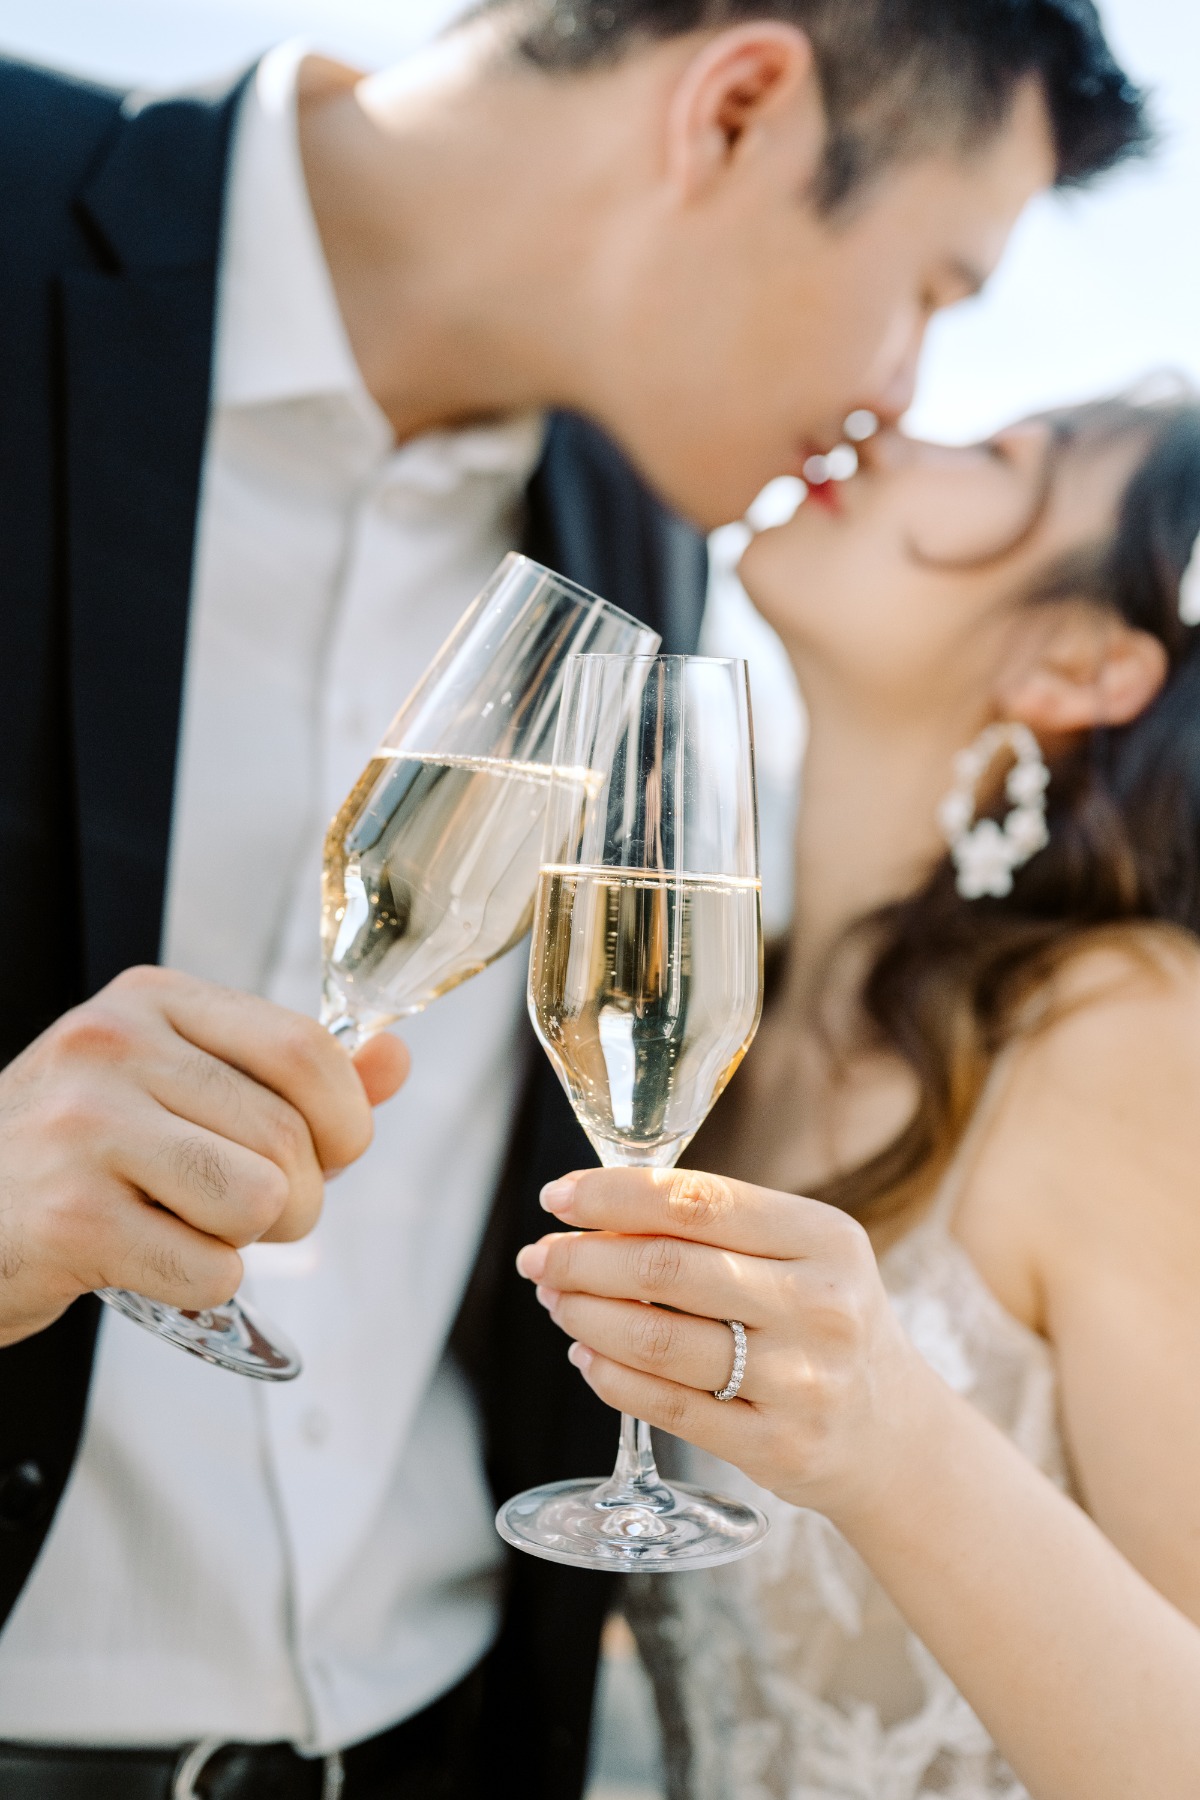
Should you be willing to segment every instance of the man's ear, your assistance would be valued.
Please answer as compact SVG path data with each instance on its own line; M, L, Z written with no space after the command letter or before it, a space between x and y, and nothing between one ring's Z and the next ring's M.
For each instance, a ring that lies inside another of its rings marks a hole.
M997 702L1005 716L1026 723L1038 736L1081 732L1095 727L1124 725L1142 713L1162 688L1168 672L1167 651L1158 638L1129 625L1117 615L1082 601L1047 609L1044 632L1038 640L1035 656L998 685Z
M667 173L682 197L690 200L709 190L773 120L782 120L799 101L800 115L795 122L806 140L802 150L813 166L795 168L797 191L814 171L824 139L824 113L811 43L805 32L781 22L764 20L720 32L700 49L684 69L672 94L667 121Z

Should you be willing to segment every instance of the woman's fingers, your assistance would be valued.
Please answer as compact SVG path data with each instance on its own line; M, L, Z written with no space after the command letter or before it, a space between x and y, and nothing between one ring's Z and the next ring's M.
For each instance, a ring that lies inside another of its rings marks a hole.
M549 1185L542 1193L542 1205L569 1226L636 1236L669 1236L756 1256L790 1260L823 1253L832 1233L849 1223L845 1215L822 1203L697 1171L613 1169L577 1171Z
M741 1399L719 1403L713 1395L629 1368L576 1342L568 1355L598 1397L616 1410L631 1415L732 1463L745 1459L756 1415L753 1407Z
M538 1297L556 1323L567 1335L608 1359L635 1370L658 1375L674 1383L712 1392L729 1382L734 1352L732 1333L724 1323L630 1302L597 1299L589 1295L560 1293L539 1287ZM754 1398L750 1366L742 1389L747 1398Z
M528 1278L564 1293L584 1293L607 1298L648 1302L712 1320L734 1317L749 1325L762 1322L778 1292L771 1278L780 1266L752 1256L742 1256L670 1237L620 1237L601 1232L553 1234L522 1250L516 1261L519 1272Z
M917 1369L926 1369L892 1311L868 1237L858 1224L832 1207L709 1177L607 1169L578 1175L545 1191L547 1207L579 1229L548 1235L519 1253L518 1270L538 1285L555 1321L574 1338L569 1357L602 1400L736 1464L754 1480L795 1503L828 1510L825 1500L874 1480L866 1466L880 1445L884 1479L895 1442L891 1424ZM738 1320L747 1328L747 1364L739 1394L731 1401L716 1400L734 1369L734 1343L723 1321Z

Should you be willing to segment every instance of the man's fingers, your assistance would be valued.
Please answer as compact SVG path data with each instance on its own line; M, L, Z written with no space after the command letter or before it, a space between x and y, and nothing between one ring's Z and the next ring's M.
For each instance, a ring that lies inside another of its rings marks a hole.
M272 1159L157 1106L145 1105L128 1120L121 1144L115 1148L110 1167L138 1191L197 1231L240 1248L274 1230L288 1209L317 1216L324 1181L313 1162L311 1180L300 1183Z
M242 1261L235 1248L197 1229L137 1193L117 1177L94 1172L86 1179L62 1183L40 1221L38 1233L26 1235L25 1248L30 1260L47 1264L64 1283L64 1298L73 1299L76 1293L111 1286L126 1288L158 1301L194 1310L225 1303L236 1291L242 1279Z
M747 1254L790 1260L819 1252L827 1244L831 1221L846 1218L824 1204L694 1170L594 1169L572 1173L543 1189L542 1206L572 1227L633 1235L672 1236Z
M755 1415L752 1407L740 1399L721 1403L709 1394L628 1368L575 1343L569 1355L596 1395L617 1411L631 1415L734 1464L746 1458L748 1428Z
M306 1120L322 1168L342 1168L360 1156L370 1143L373 1130L371 1110L364 1087L346 1050L313 1020L286 1011L265 1000L159 969L145 968L125 972L106 991L118 998L126 992L156 1001L175 1031L194 1045L251 1077L290 1103Z
M324 1174L308 1124L301 1112L269 1087L167 1029L163 1029L163 1050L146 1067L146 1085L155 1099L180 1117L271 1159L287 1175L289 1187L286 1204L266 1234L272 1241L302 1237L315 1223L323 1198ZM405 1045L382 1033L359 1049L352 1062L369 1105L374 1106L391 1097L406 1078L411 1062Z
M243 1266L236 1249L192 1228L173 1215L144 1203L138 1213L129 1208L123 1240L106 1259L108 1268L103 1278L92 1285L124 1287L145 1297L186 1310L198 1310L221 1305L233 1297L241 1283Z
M319 1175L320 1165L307 1121L298 1109L269 1087L167 1030L161 1050L145 1059L144 1080L145 1090L163 1107L192 1123L239 1142L276 1162L289 1173L308 1165Z
M183 1124L187 1136L208 1133L269 1161L281 1171L286 1184L274 1216L265 1227L260 1222L247 1234L240 1225L236 1236L214 1224L210 1229L233 1242L250 1242L250 1235L284 1241L304 1235L317 1222L323 1198L325 1178L307 1122L299 1111L272 1090L168 1031L162 1054L147 1063L145 1081L149 1095ZM143 1180L144 1160L136 1173L129 1167L130 1178L166 1204L174 1204ZM193 1218L204 1230L211 1227Z
M353 1062L371 1107L376 1106L393 1097L407 1078L411 1064L411 1058L404 1043L387 1032L381 1032L370 1038L354 1053Z
M769 1275L777 1266L751 1256L740 1256L673 1237L619 1237L599 1232L553 1234L522 1250L517 1260L518 1272L561 1293L583 1293L606 1298L648 1302L712 1320L736 1318L748 1325L764 1323L778 1297Z
M589 1295L557 1294L540 1288L539 1295L557 1325L572 1338L606 1358L628 1368L661 1377L673 1383L711 1392L725 1386L733 1365L733 1336L725 1324L636 1303L598 1299Z

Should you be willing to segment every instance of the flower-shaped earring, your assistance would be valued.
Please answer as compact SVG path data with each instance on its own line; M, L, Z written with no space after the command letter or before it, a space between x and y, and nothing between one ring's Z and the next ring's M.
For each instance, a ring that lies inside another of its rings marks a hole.
M937 817L955 866L957 891L964 898L1005 897L1012 892L1014 873L1050 842L1046 821L1046 792L1050 776L1036 737L1028 727L1014 721L989 725L969 748L959 753L954 762L955 784L939 805ZM976 820L976 794L980 782L1001 749L1008 749L1016 759L1004 785L1011 807L1002 824L990 819Z

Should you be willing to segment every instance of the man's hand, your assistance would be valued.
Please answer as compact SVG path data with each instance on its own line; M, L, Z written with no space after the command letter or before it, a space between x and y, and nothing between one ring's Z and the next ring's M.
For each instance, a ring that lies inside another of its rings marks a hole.
M326 1176L360 1157L372 1139L371 1107L396 1092L408 1072L407 1051L387 1035L372 1039L353 1060L319 1024L267 1002L160 968L127 970L87 1003L64 1015L0 1074L0 1346L50 1325L80 1293L116 1285L183 1308L200 1309L228 1301L242 1280L239 1247L260 1239L287 1240L306 1235L319 1215Z
M796 1504L816 1507L837 1517L879 1493L918 1420L924 1422L947 1391L917 1355L892 1314L867 1235L848 1215L822 1203L689 1171L597 1169L571 1175L543 1190L543 1205L574 1230L545 1237L520 1252L517 1269L538 1284L538 1298L574 1342L569 1356L601 1399L738 1465L759 1484ZM726 1403L713 1397L729 1381L734 1352L729 1318L745 1325L749 1355L740 1394Z

